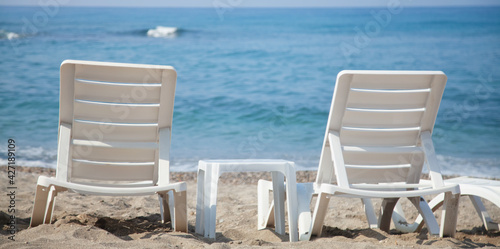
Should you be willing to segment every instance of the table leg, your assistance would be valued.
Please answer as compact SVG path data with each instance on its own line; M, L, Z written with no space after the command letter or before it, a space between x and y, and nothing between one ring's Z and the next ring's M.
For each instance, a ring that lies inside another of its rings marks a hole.
M287 198L288 218L289 230L290 242L294 242L298 241L298 213L297 206L298 208L297 191L296 178L296 174L294 169L287 166L285 170L286 172L286 192Z
M205 170L198 169L197 180L197 194L196 215L196 221L195 232L198 234L204 235L205 228L204 211L204 201L205 197L204 193L205 179Z
M209 188L205 188L205 193L209 193L207 197L207 194L205 200L209 207L205 207L206 212L205 213L206 216L204 221L208 223L205 224L205 237L208 237L214 239L216 238L216 216L217 198L219 174L219 167L217 164L216 166L212 165L211 170L207 170L208 174L206 180L209 183L205 185Z
M285 234L285 220L284 218L285 214L284 203L285 199L284 188L285 188L284 183L284 176L281 172L274 171L272 174L273 189L274 201L274 207L275 227L275 231L280 234Z

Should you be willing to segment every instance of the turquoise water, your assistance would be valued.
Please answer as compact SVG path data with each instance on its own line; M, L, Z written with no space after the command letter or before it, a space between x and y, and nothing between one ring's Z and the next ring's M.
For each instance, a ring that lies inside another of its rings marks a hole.
M6 152L8 138L15 138L18 148L18 162L25 165L55 167L57 141L59 66L64 59L72 59L172 65L178 70L171 154L173 171L195 170L198 159L235 158L281 158L295 161L301 169L316 169L319 158L336 76L339 71L347 69L424 70L443 70L449 77L438 116L434 136L435 146L443 171L448 174L500 177L500 8L406 8L393 12L383 9L230 9L220 16L215 9L111 8L24 8L0 7L0 137L4 143L0 152ZM157 30L156 26L177 27L177 32L159 37L147 36L149 30Z

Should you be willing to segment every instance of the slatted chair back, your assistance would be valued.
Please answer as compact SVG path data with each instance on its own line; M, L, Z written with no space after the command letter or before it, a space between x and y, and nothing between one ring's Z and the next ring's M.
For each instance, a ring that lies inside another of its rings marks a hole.
M61 66L59 136L59 145L57 179L72 182L86 182L90 184L113 181L129 183L147 181L152 185L169 184L169 152L176 79L176 73L173 67L132 64L77 61L67 60Z
M318 171L317 184L337 182L338 186L347 187L351 184L362 183L376 183L395 182L418 183L424 162L428 159L422 141L431 141L430 136L432 132L447 78L443 72L437 71L343 71L338 75L336 84Z

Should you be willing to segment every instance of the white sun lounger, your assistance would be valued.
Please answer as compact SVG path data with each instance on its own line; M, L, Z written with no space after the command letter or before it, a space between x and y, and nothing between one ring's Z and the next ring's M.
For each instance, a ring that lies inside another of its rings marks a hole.
M492 220L481 199L482 198L491 202L500 208L500 181L468 177L458 177L456 178L448 179L444 181L445 185L454 184L459 184L460 188L461 196L468 196L475 208L486 230L497 231L500 229L500 225ZM408 223L400 203L398 202L392 216L394 224L397 230L405 232L409 232L420 231L424 224L421 214L418 216L414 223ZM429 205L434 212L443 205L444 199L443 194L440 194L429 202ZM421 180L421 182L429 182L426 180Z
M438 71L341 71L338 76L331 107L316 182L307 184L299 184L297 188L299 204L299 240L309 240L311 235L321 235L324 219L331 197L339 197L362 198L370 227L378 227L385 231L389 231L392 212L399 198L408 197L423 216L431 235L451 236L455 234L459 193L458 185L445 185L436 158L431 136L439 106L446 82L445 74ZM420 196L445 193L444 209L440 228L429 206ZM429 183L418 183L425 161L429 167L431 179ZM370 198L383 198L383 202L377 222ZM259 195L268 195L272 185L260 180ZM317 200L312 217L309 205L313 195L317 195Z
M59 192L68 190L85 194L115 196L145 195L158 194L160 202L160 212L164 222L170 220L174 230L187 232L186 182L169 183L169 157L171 130L176 80L176 72L172 67L163 66L66 60L61 64L58 153L56 178L39 176L30 227L51 223L55 197Z

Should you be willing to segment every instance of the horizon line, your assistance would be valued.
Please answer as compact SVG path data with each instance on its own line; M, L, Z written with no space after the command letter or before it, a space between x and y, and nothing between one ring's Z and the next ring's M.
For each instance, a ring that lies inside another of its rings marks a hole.
M358 5L345 5L333 6L327 5L321 6L315 5L317 6L229 6L229 8L240 9L262 8L263 9L267 8L272 9L289 9L304 8L308 9L323 8L335 9L356 8L383 8L387 6L381 5L368 5L364 6ZM215 6L177 6L155 5L88 5L82 4L84 5L75 4L77 5L64 5L58 6L63 8L70 7L68 8L77 7L92 7L115 8L201 8L212 9L217 7ZM471 1L471 4L455 5L444 4L440 5L439 4L433 5L408 5L404 8L441 8L445 7L454 8L479 7L500 7L500 0L497 4L476 4ZM20 4L0 3L0 7L40 7L45 6L38 4Z

